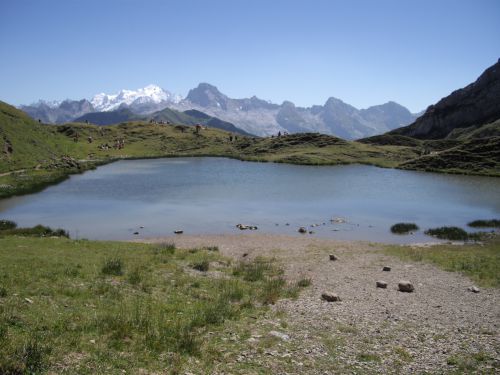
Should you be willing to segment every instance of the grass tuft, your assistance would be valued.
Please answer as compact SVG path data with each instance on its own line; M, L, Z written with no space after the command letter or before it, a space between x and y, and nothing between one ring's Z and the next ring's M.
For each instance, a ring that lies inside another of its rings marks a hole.
M304 279L300 279L297 283L297 286L301 288L310 287L308 286L312 285L312 279L310 278L302 278Z
M102 274L106 275L119 276L123 275L123 264L122 260L118 258L113 258L115 259L110 259L106 260L101 269Z
M255 282L264 280L268 277L281 275L282 271L277 268L271 260L265 258L259 257L251 262L246 261L242 261L235 267L233 271L233 275L241 277L246 281Z
M441 239L461 241L467 241L469 238L469 234L464 230L458 227L441 227L425 230L425 234Z
M207 272L208 271L210 266L210 262L206 259L202 259L202 260L195 261L195 262L191 264L191 267L196 270L203 272Z
M476 220L468 223L468 226L472 227L485 228L500 228L500 220L494 219L490 220Z
M411 232L419 230L419 227L414 223L398 223L393 225L390 229L392 233L397 234L407 234Z

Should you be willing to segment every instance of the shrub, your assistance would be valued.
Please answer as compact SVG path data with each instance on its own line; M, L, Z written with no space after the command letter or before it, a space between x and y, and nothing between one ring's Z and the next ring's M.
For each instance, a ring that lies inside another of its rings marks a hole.
M472 227L487 228L500 228L500 220L494 219L490 220L476 220L468 223L468 226Z
M15 222L8 220L0 220L0 230L4 230L13 229L17 227L17 225Z
M310 278L303 278L297 282L297 286L303 288L310 286L312 283L312 279Z
M7 289L5 287L1 286L0 287L0 298L6 297L7 295Z
M442 239L462 241L465 241L469 239L469 234L464 230L460 228L456 227L441 227L437 228L429 229L424 234L432 236Z
M200 271L205 272L209 270L209 261L205 259L194 262L194 263L191 264L191 267L196 270Z
M101 272L106 275L108 275L119 276L123 274L123 263L121 259L117 258L113 259L107 259L102 267Z
M65 237L69 238L69 233L62 229L54 229L42 225L38 225L30 228L17 228L17 227L10 229L2 230L0 234L7 235L14 235L34 237L48 237L52 236L61 237Z
M390 228L391 232L395 234L407 234L413 231L416 231L420 228L414 223L397 223Z

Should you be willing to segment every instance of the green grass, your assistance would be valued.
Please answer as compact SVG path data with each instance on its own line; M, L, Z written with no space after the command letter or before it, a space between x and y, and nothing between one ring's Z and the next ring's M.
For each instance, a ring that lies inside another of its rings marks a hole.
M419 230L419 227L414 223L398 223L393 225L390 229L392 233L397 234L407 234L411 232Z
M297 286L303 288L307 287L311 285L312 285L312 279L310 278L302 278L297 282Z
M481 286L494 287L500 287L500 240L499 236L495 236L480 244L450 245L437 245L427 248L415 248L407 246L387 246L385 252L390 255L397 256L405 260L419 261L432 263L447 271L459 272L469 277L476 283Z
M468 223L468 226L472 227L487 228L500 228L500 220L494 219L490 219L492 220L476 220Z
M492 359L489 355L483 352L478 352L476 353L460 353L449 356L447 360L447 364L454 367L458 371L454 372L458 374L469 373L477 373L478 369L481 364L488 361Z
M212 249L182 250L170 244L153 245L116 242L99 242L62 238L43 238L12 236L5 236L0 239L0 361L0 373L30 373L43 372L81 374L120 372L124 370L131 373L146 372L182 373L196 362L201 372L213 372L213 359L220 356L213 348L222 349L224 331L239 321L246 330L258 315L266 311L266 305L274 303L281 298L295 298L299 288L283 279L282 270L271 260L261 259L241 265L233 263ZM189 271L192 264L208 261L219 276Z
M477 240L481 238L481 233L469 233L461 228L457 227L440 227L438 228L433 228L429 229L424 232L427 235L442 239L457 241Z
M123 270L123 264L122 260L118 258L113 258L115 259L107 259L104 263L101 269L102 274L107 275L119 276L123 275L124 271Z

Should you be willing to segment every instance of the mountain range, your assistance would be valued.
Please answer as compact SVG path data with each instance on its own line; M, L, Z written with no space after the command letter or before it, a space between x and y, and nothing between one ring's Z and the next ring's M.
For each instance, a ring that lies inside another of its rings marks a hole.
M127 109L134 115L147 116L167 108L183 112L191 110L199 111L225 122L234 124L238 128L246 132L260 136L266 136L279 133L315 132L333 135L346 139L356 139L380 134L411 123L418 117L404 107L394 102L390 102L360 110L336 98L330 97L324 105L315 105L307 108L295 106L292 102L286 101L279 105L256 97L240 99L233 99L220 92L216 87L207 83L200 83L196 88L192 89L184 99L155 85L150 85L138 90L123 90L115 94L97 94L90 100L69 100L50 102L41 100L35 104L19 106L20 108L34 118L47 123L63 123L76 120L90 113L121 111Z

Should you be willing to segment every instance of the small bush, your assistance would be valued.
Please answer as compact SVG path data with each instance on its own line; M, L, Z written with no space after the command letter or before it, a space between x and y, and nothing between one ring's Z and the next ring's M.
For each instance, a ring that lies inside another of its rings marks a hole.
M123 263L121 259L117 258L115 259L110 259L106 260L106 261L102 267L101 272L106 275L110 275L117 276L123 275Z
M407 234L413 231L415 231L419 230L419 227L414 223L397 223L390 228L391 232L395 234Z
M7 289L5 287L1 286L0 287L0 298L3 298L7 296Z
M440 239L452 240L461 241L465 241L469 239L469 234L464 230L460 228L456 227L441 227L437 228L429 229L424 233L427 235L433 236Z
M4 230L13 229L17 227L17 225L15 222L8 220L0 220L0 230Z
M469 223L468 222L468 226L472 227L485 228L500 228L500 220L494 219L490 220L476 220Z
M197 261L191 264L191 267L196 270L200 271L205 272L209 270L209 261L205 259L203 260Z
M297 282L297 286L303 288L310 286L312 283L312 279L310 278L303 278Z

